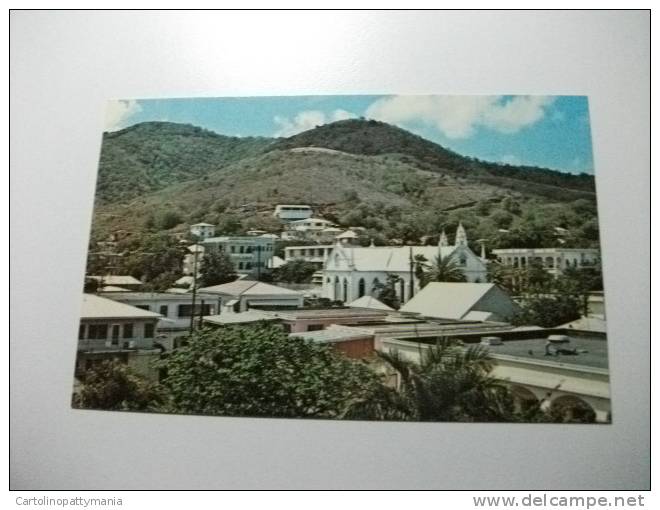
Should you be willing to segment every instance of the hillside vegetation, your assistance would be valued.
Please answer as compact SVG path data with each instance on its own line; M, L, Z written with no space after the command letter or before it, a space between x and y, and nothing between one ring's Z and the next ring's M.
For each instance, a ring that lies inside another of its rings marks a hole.
M305 203L313 206L316 214L346 227L365 227L364 243L437 242L437 236L444 228L451 237L459 221L463 222L476 252L480 249L477 239L485 239L487 247L598 246L598 228L593 176L567 174L553 170L493 164L465 157L396 127L375 121L351 120L324 125L285 139L225 137L193 126L161 122L145 123L104 135L91 244L119 231L131 237L119 249L152 252L141 239L186 232L190 224L204 220L217 225L218 234L240 234L253 227L277 233L282 227L271 215L277 203Z
M201 177L226 165L259 151L273 141L263 138L243 138L223 136L198 127L164 122L146 122L116 132L104 133L101 153L97 186L97 200L99 204L126 201L145 194L162 189L172 184Z

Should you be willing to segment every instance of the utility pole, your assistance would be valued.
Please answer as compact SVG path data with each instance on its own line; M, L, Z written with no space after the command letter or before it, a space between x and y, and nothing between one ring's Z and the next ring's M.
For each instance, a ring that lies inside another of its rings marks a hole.
M190 320L190 334L192 334L194 330L195 307L196 301L197 270L198 264L198 247L196 244L193 246L194 250L193 277L192 294L192 302Z
M410 274L410 290L409 299L413 299L412 298L414 294L414 270L413 253L412 246L410 246L409 251Z
M257 281L260 281L261 265L261 245L257 244L256 248L257 250Z

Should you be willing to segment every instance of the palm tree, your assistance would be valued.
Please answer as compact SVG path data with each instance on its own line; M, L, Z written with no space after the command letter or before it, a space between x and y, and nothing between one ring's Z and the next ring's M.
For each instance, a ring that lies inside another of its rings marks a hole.
M452 256L443 257L439 254L438 254L429 269L425 272L421 281L425 285L430 282L465 282L465 276L461 268Z
M398 352L379 352L378 356L399 374L400 384L395 396L388 393L384 401L393 406L395 412L404 415L405 419L419 421L522 421L515 408L513 396L505 384L490 376L493 366L488 350L478 344L465 348L456 341L440 338L437 343L426 350L419 363L415 363L402 357Z
M414 263L414 273L416 278L420 281L420 285L424 278L425 271L429 269L428 259L422 254L415 254L413 259Z

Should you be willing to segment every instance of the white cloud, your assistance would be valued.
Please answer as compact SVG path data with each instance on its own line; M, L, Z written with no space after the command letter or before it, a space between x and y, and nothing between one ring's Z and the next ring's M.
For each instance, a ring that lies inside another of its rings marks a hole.
M338 108L328 115L321 111L317 110L308 110L300 112L292 119L280 116L275 116L274 121L279 128L275 134L278 137L287 137L313 128L331 122L355 118L356 114Z
M541 120L546 113L547 107L554 103L554 98L547 96L516 96L508 99L503 96L394 96L380 99L370 105L366 112L367 117L395 124L404 124L410 122L420 122L435 128L451 139L468 138L473 135L477 127L483 127L501 133L514 133Z
M505 164L514 165L520 165L521 163L520 159L516 156L512 154L507 154L500 157L500 162Z
M105 127L105 131L114 131L120 129L125 126L126 121L132 116L142 110L142 108L136 100L114 100L112 101L108 101L106 110Z

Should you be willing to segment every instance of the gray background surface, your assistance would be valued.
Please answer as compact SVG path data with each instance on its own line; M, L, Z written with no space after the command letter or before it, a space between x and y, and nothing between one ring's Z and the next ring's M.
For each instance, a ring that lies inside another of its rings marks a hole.
M534 12L176 13L14 12L11 16L11 369L11 487L18 488L561 488L637 489L649 486L649 269L649 182L649 15L644 12ZM610 345L613 421L611 426L412 424L220 418L75 411L69 407L80 297L106 99L193 96L326 94L330 93L533 94L582 94L589 95L598 190Z

